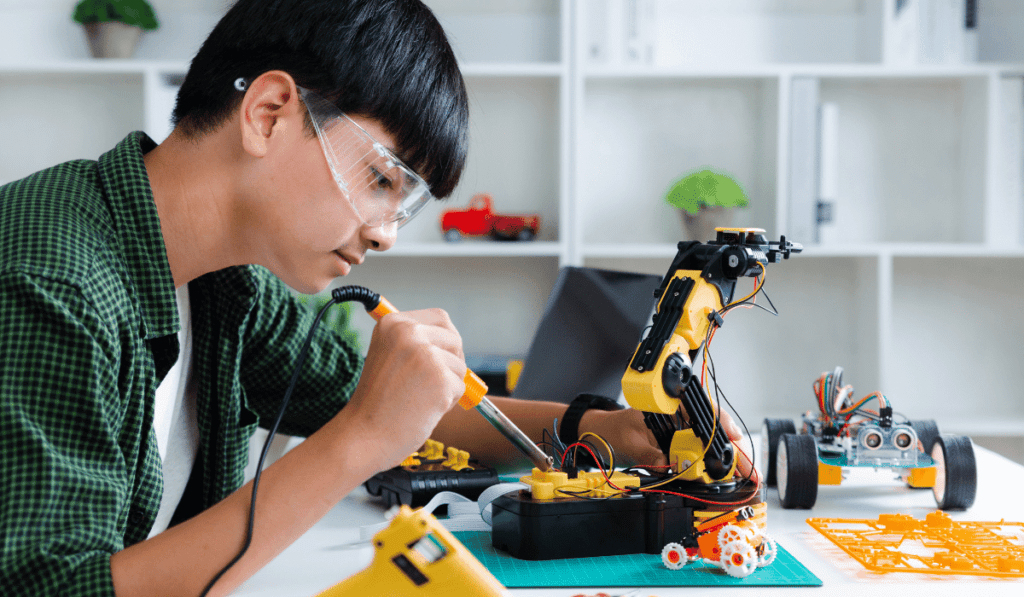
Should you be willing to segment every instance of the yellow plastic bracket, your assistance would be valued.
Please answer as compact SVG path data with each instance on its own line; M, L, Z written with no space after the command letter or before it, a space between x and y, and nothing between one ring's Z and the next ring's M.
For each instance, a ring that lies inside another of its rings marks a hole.
M842 481L842 468L838 466L827 464L819 460L818 465L818 485L840 485Z
M696 437L692 429L675 430L669 452L669 461L674 472L684 471L680 478L689 481L700 481L706 484L733 477L737 459L734 458L732 466L721 479L714 479L706 471L704 460L705 447L700 439Z
M431 439L427 439L424 445L418 453L419 457L425 460L435 460L444 458L444 453L445 447L443 443Z
M469 458L469 452L449 446L447 449L447 458L442 464L442 466L458 471L470 467L468 462Z
M925 467L910 469L907 479L908 486L915 488L933 488L936 482L936 476L937 470L933 465L929 467Z
M506 390L509 395L511 395L516 386L524 364L524 360L515 359L508 361L506 368Z
M638 488L640 484L639 477L616 471L610 476L611 484L608 483L604 475L600 472L579 472L577 478L569 479L567 473L560 471L542 471L538 468L533 468L531 475L521 477L520 481L528 485L533 499L546 500L557 498L584 497L614 497L621 492L614 487L623 489L630 488Z

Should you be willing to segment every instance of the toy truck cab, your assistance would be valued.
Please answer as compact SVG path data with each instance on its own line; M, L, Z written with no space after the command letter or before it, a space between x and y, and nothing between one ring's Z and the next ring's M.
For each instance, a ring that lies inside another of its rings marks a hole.
M490 194L483 193L473 196L467 209L463 210L457 209L446 210L441 217L441 228L445 239L450 242L456 242L464 236L489 236L501 240L532 240L538 232L540 225L540 216L535 214L498 214L493 211L493 200Z

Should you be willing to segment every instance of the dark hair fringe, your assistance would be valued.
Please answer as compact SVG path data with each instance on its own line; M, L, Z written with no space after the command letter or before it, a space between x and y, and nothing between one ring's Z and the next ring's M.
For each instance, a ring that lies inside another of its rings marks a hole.
M399 157L424 177L435 196L446 197L455 189L464 167L468 143L468 99L461 72L443 29L429 9L418 0L239 0L222 18L196 54L177 97L172 121L189 139L196 139L217 129L233 114L243 97L233 84L241 76L250 81L271 70L287 71L300 86L313 90L345 112L376 119L396 138Z

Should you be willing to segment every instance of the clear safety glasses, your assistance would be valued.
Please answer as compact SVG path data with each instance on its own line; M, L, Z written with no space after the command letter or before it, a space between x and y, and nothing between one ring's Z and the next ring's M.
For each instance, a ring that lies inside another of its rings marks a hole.
M340 189L364 223L372 227L385 226L394 223L401 227L415 216L433 198L425 181L384 146L330 102L303 88L299 88L303 102L307 107L332 174Z

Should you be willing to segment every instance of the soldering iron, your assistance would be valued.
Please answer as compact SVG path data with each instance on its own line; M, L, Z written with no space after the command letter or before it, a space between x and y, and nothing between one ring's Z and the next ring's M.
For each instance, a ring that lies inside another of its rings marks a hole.
M256 507L256 499L260 478L271 443L282 420L292 393L296 385L316 328L328 309L334 304L352 301L360 302L377 322L384 316L398 311L386 298L364 287L351 285L338 288L331 292L331 300L317 313L296 361L295 368L283 398L278 414L265 439L253 480L248 521L245 540L239 552L207 585L200 597L205 597L221 577L247 552L252 540ZM468 367L464 379L466 389L458 404L467 410L473 407L532 461L536 467L545 472L553 469L553 458L547 455L486 397L487 385Z
M487 385L471 369L467 368L464 379L466 389L458 404L467 410L474 408L529 458L534 465L544 471L552 470L553 458L548 456L486 397ZM370 315L378 322L384 315L399 312L387 299L372 291L360 286L345 286L332 291L331 295L334 302L356 301L362 303Z

